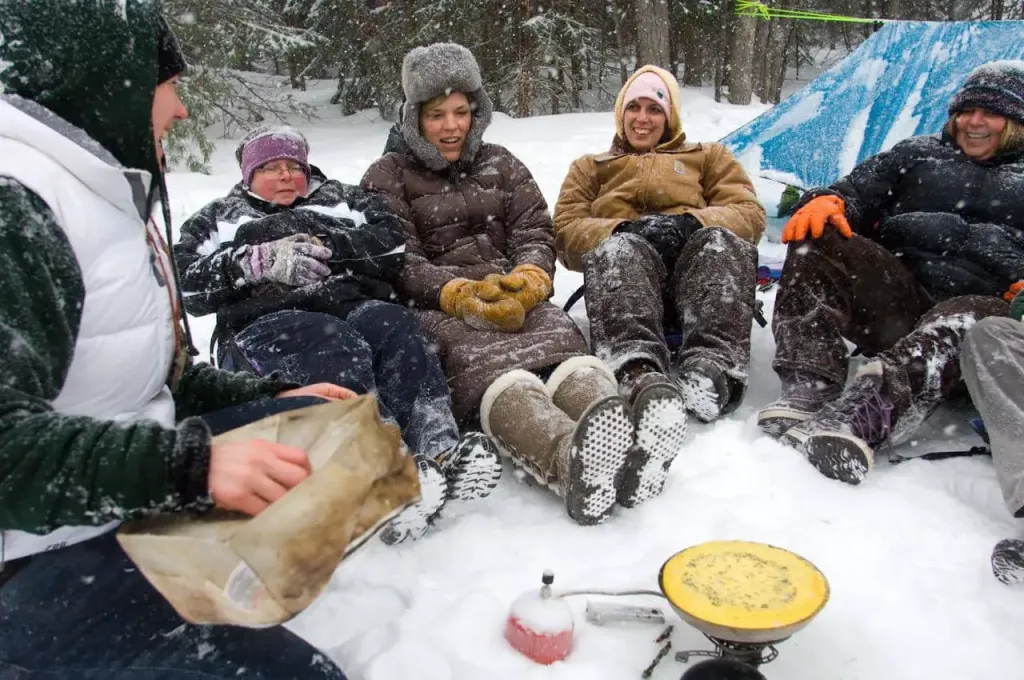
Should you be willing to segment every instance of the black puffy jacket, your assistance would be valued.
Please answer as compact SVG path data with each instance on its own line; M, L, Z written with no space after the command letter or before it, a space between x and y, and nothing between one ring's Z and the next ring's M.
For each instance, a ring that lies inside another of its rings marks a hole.
M344 318L357 305L368 300L398 301L394 286L404 265L405 235L400 221L384 200L355 186L328 179L314 165L309 194L288 206L275 206L250 193L240 182L224 198L212 201L182 225L180 240L173 248L188 312L197 316L215 313L218 318L218 334L237 332L257 318L275 311L291 309L325 313ZM296 288L275 284L246 284L235 251L242 245L268 242L296 234L308 234L320 238L332 251L331 276L314 285Z
M854 231L879 243L898 256L912 270L923 288L936 300L967 294L1000 295L1013 283L1024 278L1024 149L1017 149L981 162L970 160L947 134L912 137L865 161L828 188L810 192L800 201L800 206L818 195L831 194L843 198L847 217Z

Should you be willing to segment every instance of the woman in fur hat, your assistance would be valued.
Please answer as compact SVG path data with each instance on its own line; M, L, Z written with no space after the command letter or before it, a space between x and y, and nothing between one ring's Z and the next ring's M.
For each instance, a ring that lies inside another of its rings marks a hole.
M329 381L361 393L376 393L383 416L397 423L410 450L418 457L423 498L388 525L381 537L389 543L422 536L447 499L474 500L488 495L500 479L501 465L494 442L479 432L460 434L451 410L451 396L440 363L414 314L399 302L393 288L404 259L404 230L383 199L354 186L328 179L308 160L309 144L299 130L286 126L265 126L252 131L239 143L236 154L243 178L225 197L211 202L184 223L174 253L181 276L186 308L193 315L217 314L218 359L224 368L266 374L274 370L297 382Z
M760 428L799 449L824 475L856 485L869 472L877 449L904 441L961 382L958 358L965 335L982 317L1008 315L1008 300L1024 286L1024 62L992 62L973 71L949 103L949 118L941 134L912 137L863 162L830 187L807 192L785 228L782 241L790 243L774 311L775 368L782 382L782 397L759 413ZM874 358L859 369L855 380L846 388L849 357L847 339Z
M474 56L461 45L445 43L412 49L403 63L404 119L391 136L386 154L366 171L362 186L385 196L406 227L406 264L397 286L414 302L426 331L436 340L452 388L455 413L465 423L478 414L484 431L494 436L513 461L563 498L569 515L581 525L603 522L617 503L628 508L661 492L670 459L650 456L635 444L660 439L657 401L641 413L638 429L609 368L588 353L584 337L568 315L549 301L555 265L552 227L545 200L527 168L508 149L481 141L493 112Z
M654 392L683 405L705 423L737 407L745 393L755 301L757 248L767 217L743 168L721 144L688 142L681 126L678 84L669 72L654 66L643 66L629 78L617 97L615 109L616 133L609 151L575 159L563 184L555 210L554 226L559 257L568 268L584 272L587 308L591 321L591 340L596 353L614 368L620 383L635 400ZM666 340L666 331L682 333L682 346L674 363Z

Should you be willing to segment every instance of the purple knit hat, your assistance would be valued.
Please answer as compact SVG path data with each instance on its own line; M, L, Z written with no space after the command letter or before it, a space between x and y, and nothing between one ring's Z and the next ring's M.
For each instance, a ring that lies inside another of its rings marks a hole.
M268 163L278 160L292 160L303 167L308 182L310 175L310 168L308 160L309 147L308 142L301 132L289 126L264 126L254 130L241 140L236 150L236 157L241 167L244 185L251 186L253 176L257 169Z

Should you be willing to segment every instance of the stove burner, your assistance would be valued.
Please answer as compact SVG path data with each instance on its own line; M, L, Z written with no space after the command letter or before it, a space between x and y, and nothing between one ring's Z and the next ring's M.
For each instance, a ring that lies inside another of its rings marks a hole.
M715 646L715 650L696 650L676 652L675 660L686 663L694 656L719 657L736 661L755 667L771 662L778 656L778 651L774 644L785 640L786 638L769 643L758 644L737 642L717 638L704 634L707 639Z

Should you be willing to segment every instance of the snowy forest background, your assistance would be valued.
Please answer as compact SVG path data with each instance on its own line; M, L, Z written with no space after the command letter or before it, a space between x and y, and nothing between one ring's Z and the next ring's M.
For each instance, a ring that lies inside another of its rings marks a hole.
M831 66L869 36L881 24L767 19L737 15L735 0L358 0L168 0L168 14L192 65L184 92L192 117L172 138L171 156L192 170L204 170L212 147L207 136L215 124L225 134L263 122L317 114L299 95L311 81L334 80L337 88L330 101L344 116L375 107L388 120L395 119L402 99L400 75L402 58L412 47L440 41L457 41L475 52L496 110L513 117L609 110L621 85L636 66L651 62L673 71L685 87L713 86L715 100L747 105L757 98L767 104L780 102L784 79L805 70ZM858 17L940 21L1024 18L1024 0L812 0L791 0L783 7Z

